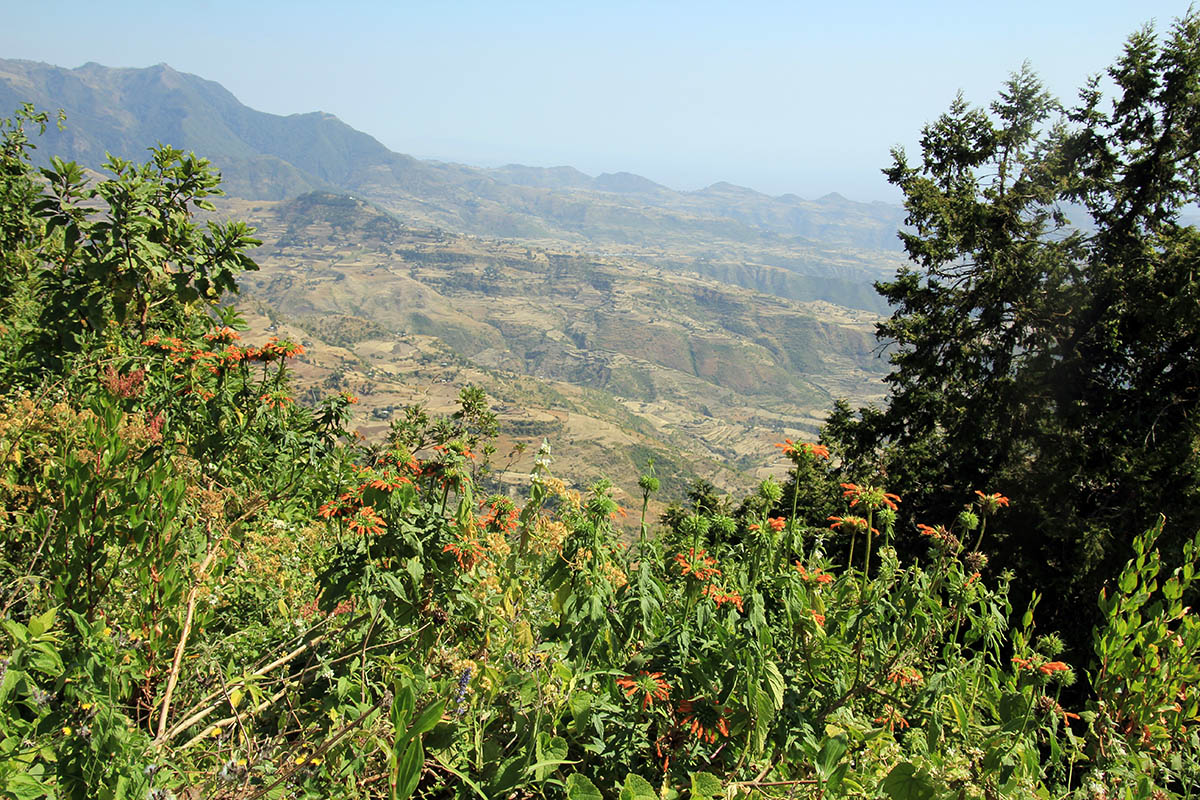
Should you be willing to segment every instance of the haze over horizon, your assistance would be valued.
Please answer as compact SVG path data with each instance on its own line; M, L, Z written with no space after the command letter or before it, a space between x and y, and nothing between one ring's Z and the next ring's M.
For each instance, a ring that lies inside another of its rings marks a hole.
M880 173L896 144L914 154L921 126L943 112L959 89L974 105L990 102L1008 74L1027 59L1057 97L1069 103L1088 75L1100 72L1116 58L1126 37L1152 18L1163 30L1188 7L1178 2L1020 2L1009 5L1000 21L994 10L942 1L902 8L870 0L829 7L775 3L606 3L603 8L563 8L547 3L349 4L330 16L327 6L310 2L234 4L225 0L201 0L183 9L133 0L99 6L68 0L13 7L0 37L0 57L28 59L74 68L92 60L107 66L146 67L160 62L220 83L253 108L279 115L325 110L401 154L478 165L572 166L589 174L631 171L676 189L690 190L725 181L774 195L792 193L811 199L835 192L857 200L899 200Z

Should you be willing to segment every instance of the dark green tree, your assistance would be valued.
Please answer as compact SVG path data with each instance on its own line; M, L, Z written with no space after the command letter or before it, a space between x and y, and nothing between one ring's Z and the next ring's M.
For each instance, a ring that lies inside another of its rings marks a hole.
M1113 96L1105 96L1099 76L1087 83L1075 108L1063 111L1026 66L1014 75L988 109L972 108L959 97L942 117L924 129L917 164L898 149L886 176L904 192L908 227L901 235L912 264L878 289L895 311L876 331L893 349L890 396L882 409L837 407L824 432L852 480L874 475L903 496L917 523L951 523L924 516L971 501L974 489L1011 496L1012 507L989 525L983 546L997 566L1014 568L1023 587L1051 593L1050 611L1064 609L1054 623L1068 629L1093 607L1096 589L1128 555L1127 543L1164 513L1177 539L1200 527L1200 234L1179 215L1195 205L1200 187L1200 15L1191 12L1160 38L1149 26L1131 37L1109 73Z

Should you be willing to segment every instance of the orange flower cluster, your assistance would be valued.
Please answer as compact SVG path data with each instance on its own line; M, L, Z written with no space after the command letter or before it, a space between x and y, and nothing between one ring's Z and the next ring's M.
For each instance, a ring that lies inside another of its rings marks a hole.
M236 331L228 326L223 326L204 335L204 339L209 342L230 343L241 339L240 334Z
M351 531L361 535L377 535L383 533L386 529L386 524L380 516L372 506L360 506L347 522L347 526Z
M690 575L698 581L705 582L716 576L721 576L721 570L716 567L716 559L707 555L704 549L696 550L692 548L685 553L677 553L673 559L680 565L681 575L686 576Z
M278 390L260 395L260 401L268 408L282 409L288 405L294 403L294 400L282 390Z
M667 700L671 687L663 678L663 672L654 672L640 671L637 676L631 675L616 679L616 683L625 693L628 698L632 699L640 692L642 696L642 708L646 709L652 706L655 700Z
M740 611L744 611L742 596L736 592L727 591L716 582L723 572L716 566L716 559L708 555L704 549L690 549L685 553L679 553L673 558L679 566L681 575L691 577L704 585L702 589L702 596L709 598L719 607L730 603Z
M496 495L481 501L480 507L489 506L489 512L480 519L480 525L486 528L491 528L499 532L510 533L517 529L519 513L512 501L507 498Z
M739 612L744 612L743 599L739 593L733 592L725 592L714 583L708 583L703 590L703 595L710 598L719 607L727 603L731 604L737 608Z
M861 486L851 483L841 483L840 486L843 490L843 496L850 499L850 507L854 507L861 503L870 510L875 511L886 507L892 510L897 510L900 497L893 493L885 492L882 488L870 486Z
M818 612L814 609L810 609L809 612L812 616L814 620L819 627L823 627L826 621L826 616Z
M489 508L488 513L476 520L470 521L456 533L455 540L443 546L443 552L453 553L460 568L467 572L482 562L489 563L493 557L503 557L512 550L508 537L518 526L520 512L509 498L495 495L482 501L480 506Z
M460 569L464 571L469 571L475 567L477 563L485 559L486 553L482 543L476 539L459 537L453 542L446 544L443 548L443 552L449 552L454 554Z
M386 529L386 525L367 497L368 490L391 492L407 485L419 490L411 478L400 473L407 470L415 477L421 474L420 464L406 454L380 456L373 467L364 467L359 469L362 480L357 486L343 493L335 500L324 503L318 508L317 516L323 519L343 518L348 520L348 529L361 534L380 534Z
M894 732L897 727L903 729L909 727L909 722L890 704L885 707L884 712L881 716L874 719L877 724L887 724L890 732Z
M1024 669L1030 671L1037 671L1047 676L1053 675L1054 673L1070 671L1070 667L1066 663L1059 661L1039 662L1038 658L1025 658L1015 657L1011 660L1018 669Z
M222 328L203 337L212 345L226 345L222 350L191 349L179 338L153 336L144 341L143 345L172 355L172 363L180 363L187 360L216 362L217 364L232 365L244 360L267 363L304 354L306 349L300 344L272 337L260 347L241 347L231 343L240 337L233 329Z
M719 736L729 737L729 730L725 708L709 701L698 702L694 699L682 701L676 711L681 717L681 725L690 731L693 736L699 740L714 744Z
M939 525L935 527L923 524L918 524L917 527L920 533L933 539L939 541L945 541L951 533L943 526Z
M464 444L456 442L452 442L447 445L434 445L431 449L440 453L445 454L454 453L470 459L475 459L476 455Z
M923 676L919 671L911 667L905 667L893 671L889 673L888 678L890 681L902 687L913 685L919 685L923 684Z
M768 522L773 531L778 532L782 531L786 525L786 520L781 517L768 518Z
M782 454L790 457L798 455L802 453L811 458L818 458L829 459L830 454L827 446L811 443L795 443L790 439L785 439L783 443L776 443L774 447L781 448Z
M810 581L814 581L819 584L823 585L832 583L834 579L832 575L819 570L809 573L801 563L797 560L795 567L803 580Z

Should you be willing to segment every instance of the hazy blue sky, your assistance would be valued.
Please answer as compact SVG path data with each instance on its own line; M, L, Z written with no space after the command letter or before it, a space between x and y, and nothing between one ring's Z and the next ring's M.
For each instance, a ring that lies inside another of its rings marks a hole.
M323 109L402 153L489 166L513 162L544 166L570 164L590 173L629 170L679 189L695 189L723 179L775 194L793 192L811 198L835 190L857 199L895 199L879 172L894 144L914 150L921 125L940 114L960 88L972 102L988 102L1006 76L1027 58L1056 94L1070 99L1087 75L1100 71L1117 55L1126 36L1154 17L1160 29L1188 9L1184 2L1095 0L976 2L701 2L464 2L429 0L420 3L191 0L187 2L43 0L8 4L0 34L0 57L33 59L73 68L91 60L110 66L147 66L159 62L218 81L253 108L283 114Z

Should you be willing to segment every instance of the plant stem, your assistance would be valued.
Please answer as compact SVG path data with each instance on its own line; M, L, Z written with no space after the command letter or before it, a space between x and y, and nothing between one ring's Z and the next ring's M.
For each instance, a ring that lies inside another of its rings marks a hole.
M979 551L986 528L987 519L985 515L982 520L980 526L980 531L972 551Z

